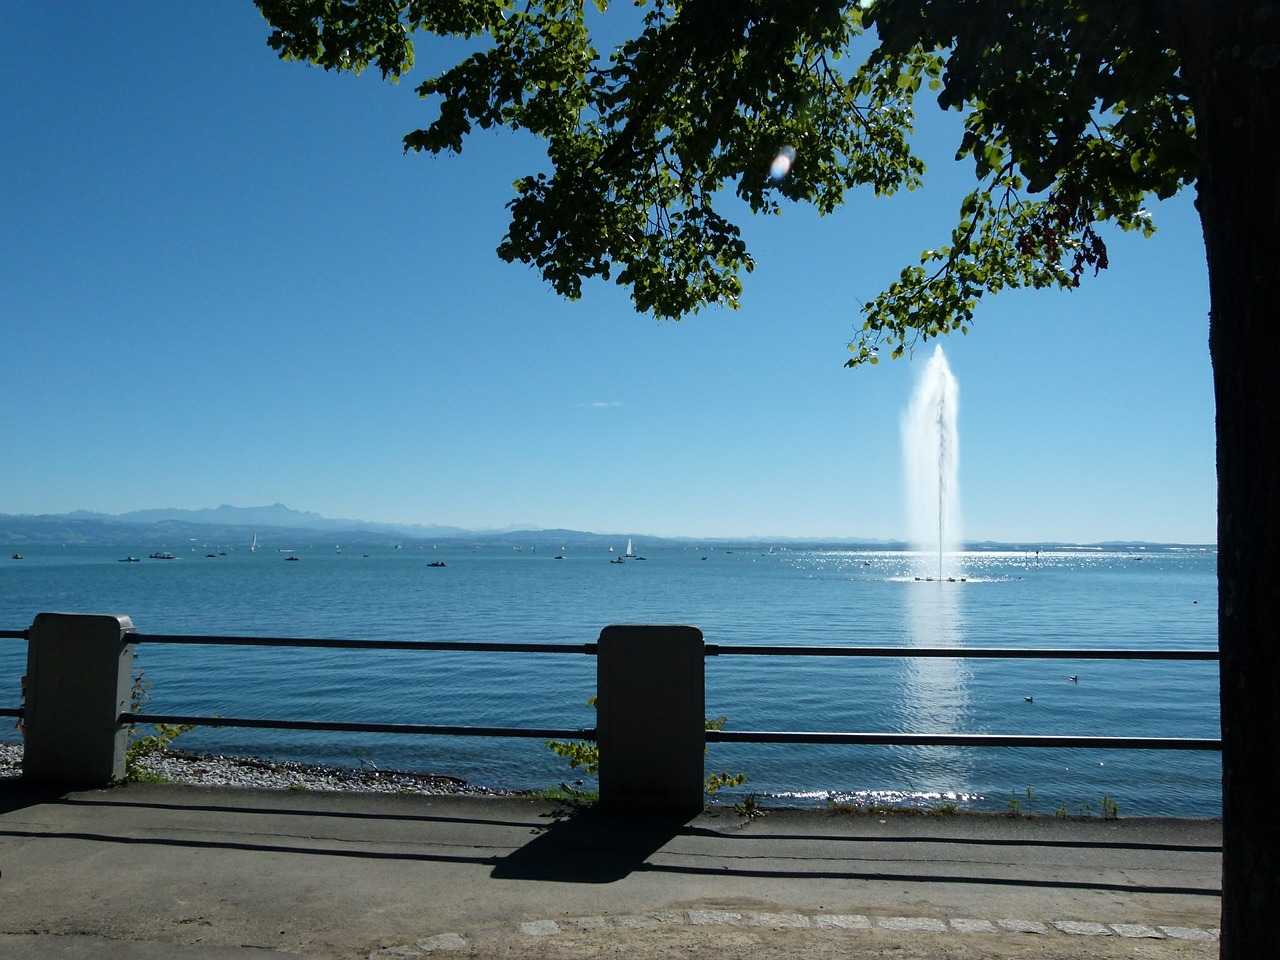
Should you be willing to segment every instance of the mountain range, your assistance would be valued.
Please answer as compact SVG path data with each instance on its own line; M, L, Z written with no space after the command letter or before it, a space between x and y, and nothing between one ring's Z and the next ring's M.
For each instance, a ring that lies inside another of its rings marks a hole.
M304 546L309 541L326 542L341 538L354 545L379 545L411 540L447 540L500 535L503 531L473 531L451 526L411 524L389 524L347 519L328 518L314 512L294 510L278 503L268 506L243 508L229 505L193 510L171 508L139 510L116 515L79 510L62 514L20 515L0 514L0 545L83 545L87 546L162 545L191 540L214 544L249 544L256 533L260 540L285 538Z
M291 546L301 547L339 543L352 546L372 546L411 542L492 544L612 544L629 537L642 537L648 544L722 541L704 538L658 538L639 532L597 533L564 529L512 528L481 530L434 524L395 524L325 517L315 512L299 511L278 503L260 507L236 507L228 505L199 509L146 509L117 515L84 511L56 514L26 515L0 514L0 545L7 547L63 545L98 546L125 546L145 551L192 540L211 545L248 545L256 536L261 543L288 541ZM885 541L861 540L838 540L834 543L889 546ZM752 543L770 539L746 537L734 542Z
M31 546L121 546L144 552L193 541L209 545L230 546L249 545L256 535L260 543L301 547L330 545L371 546L417 543L516 545L531 544L584 545L615 544L628 537L642 539L648 546L700 544L760 544L905 549L902 542L860 538L796 538L751 536L735 538L656 537L637 530L602 533L562 529L516 528L480 530L433 524L394 524L328 517L278 504L259 507L236 507L228 505L199 509L148 509L113 515L87 511L34 515L0 514L0 546L9 549ZM1020 544L985 541L967 544L968 549L992 550L1072 548L1082 545L1059 542ZM1112 541L1084 546L1094 549L1138 549L1212 545L1153 544L1136 541Z

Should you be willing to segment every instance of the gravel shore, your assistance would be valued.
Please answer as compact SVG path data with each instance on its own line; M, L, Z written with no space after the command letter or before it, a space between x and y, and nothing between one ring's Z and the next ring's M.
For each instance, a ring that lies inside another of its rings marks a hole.
M379 769L371 764L355 768L332 767L248 757L230 757L167 751L144 758L138 764L146 777L170 782L210 786L274 789L432 795L510 796L519 792L475 786L460 779L442 775ZM22 744L0 744L0 778L21 776Z

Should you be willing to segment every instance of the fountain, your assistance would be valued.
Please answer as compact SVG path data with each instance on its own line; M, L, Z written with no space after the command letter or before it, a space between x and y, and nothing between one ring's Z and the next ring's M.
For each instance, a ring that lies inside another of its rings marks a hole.
M957 566L960 534L957 475L959 449L957 432L958 384L939 345L925 367L902 421L902 430L909 538L913 549L930 559L936 551L938 580L954 579L959 571L952 570L949 578L943 563L949 555ZM931 572L926 569L924 579L933 580Z
M917 560L917 581L940 582L940 589L907 589L904 596L904 622L910 647L963 647L965 637L964 592L948 584L966 580L961 571L957 428L958 386L940 346L925 365L902 421L905 487L909 538ZM970 672L966 660L929 657L907 660L899 712L899 729L913 734L963 731L970 715ZM961 800L966 785L973 782L970 754L950 747L916 747L903 755L900 775L912 785L912 801L918 805Z

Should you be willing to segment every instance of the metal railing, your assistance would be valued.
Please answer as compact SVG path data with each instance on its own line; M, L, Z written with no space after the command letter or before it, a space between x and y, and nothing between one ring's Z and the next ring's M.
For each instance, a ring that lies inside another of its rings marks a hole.
M1221 751L1220 738L1125 737L1054 735L911 733L756 730L752 731L707 730L705 735L707 743L768 743L909 746L1129 749L1191 751ZM705 644L705 657L757 656L786 657L1104 660L1149 661L1218 661L1219 653L1213 650L1062 649L1018 648L773 646ZM595 728L545 728L295 720L125 712L118 717L120 722L360 733L595 740ZM133 633L128 637L131 643L322 648L330 649L597 655L597 643L520 643L506 642L363 640L324 638L225 636ZM0 630L0 639L27 639L28 631ZM0 709L0 716L22 718L22 709Z
M753 743L842 744L886 746L922 746L1121 749L1221 751L1221 738L1172 738L992 734L941 734L804 731L743 731L707 730L707 743ZM707 644L707 656L746 656L995 659L1218 661L1220 653L1209 650L1170 650L914 647L753 646L749 645Z
M595 728L527 728L521 727L294 720L264 718L219 717L127 712L120 715L121 723L160 723L182 725L360 733L551 739L595 739ZM150 634L135 633L129 637L133 644L171 644L294 647L372 651L379 650L596 655L596 643L523 643L476 641L411 641L316 638Z

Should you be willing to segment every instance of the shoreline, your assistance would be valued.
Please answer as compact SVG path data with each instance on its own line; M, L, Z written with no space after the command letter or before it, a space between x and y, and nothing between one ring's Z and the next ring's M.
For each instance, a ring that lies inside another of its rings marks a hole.
M160 781L193 785L263 789L423 795L428 796L463 795L481 797L520 796L527 792L478 786L448 775L381 769L372 764L359 767L335 767L291 761L279 761L260 758L187 753L180 751L163 751L140 759L138 766L147 777ZM20 778L23 752L22 743L0 743L0 778Z
M251 757L190 753L173 750L158 752L138 761L144 776L132 782L167 783L219 788L390 795L449 796L484 798L540 797L542 791L481 786L450 775L377 768L373 763L359 767L344 767ZM770 803L767 797L758 809L772 813L824 811L837 816L868 816L941 817L1118 822L1123 820L1158 822L1197 821L1221 822L1221 814L1208 816L1134 815L1075 812L1065 815L1037 810L960 809L930 808L876 804L841 804L828 797L828 804L796 805ZM0 742L0 781L21 779L23 744ZM731 808L729 799L722 799L709 805Z

